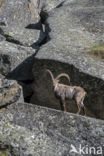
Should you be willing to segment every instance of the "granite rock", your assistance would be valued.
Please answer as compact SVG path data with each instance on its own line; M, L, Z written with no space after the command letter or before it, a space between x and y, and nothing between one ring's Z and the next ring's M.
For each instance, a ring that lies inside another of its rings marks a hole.
M11 43L6 41L2 41L1 43L0 41L0 73L4 75L6 75L10 72L12 71L18 66L26 59L30 56L34 54L35 52L35 50L30 47L26 47L16 44Z
M14 1L12 0L6 0L5 2L4 0L1 8L0 19L0 28L4 33L5 38L10 42L13 42L22 45L26 46L30 46L34 44L35 43L37 43L39 39L41 34L44 33L41 31L40 33L40 29L42 29L42 26L40 21L40 17L38 11L38 4L37 0L33 1L34 0L29 1L25 0L21 1L22 0L17 1L19 0ZM30 24L34 24L34 28L31 28ZM44 39L44 34L43 37Z
M39 16L37 10L36 12L37 5L37 1L34 1L34 4L33 1L21 0L23 1L19 0L14 0L16 1L10 0L6 0L4 1L3 2L1 7L0 20L0 25L3 26L9 26L13 27L16 26L21 27L25 27L31 23L35 22L36 24L39 20Z
M86 98L84 102L86 107L90 113L89 116L95 116L98 118L104 119L104 114L103 116L104 108L104 89L103 91L104 85L104 64L103 60L100 60L87 55L86 50L93 46L104 42L104 28L103 30L104 24L104 16L103 12L104 8L104 1L84 0L83 1L79 0L68 0L64 1L57 1L58 4L54 3L54 1L46 4L46 0L42 11L46 11L46 18L45 22L46 28L48 35L49 41L40 48L37 54L34 59L33 75L35 80L33 86L34 94L31 99L31 103L36 103L40 105L60 109L60 105L59 100L55 98L52 87L51 81L47 82L47 78L49 81L49 76L44 77L43 71L46 69L50 69L54 75L58 75L60 73L65 72L69 74L71 78L71 85L81 86L86 90L87 94ZM74 103L70 101L67 105L69 110L67 111L76 112L77 109ZM54 4L50 10L49 7L52 3ZM65 84L65 81L61 82Z
M38 60L39 59L44 59L55 60L63 62L74 65L76 68L85 73L98 77L102 79L104 78L103 62L98 60L96 60L88 56L87 56L85 52L87 48L91 47L96 44L99 44L100 42L104 42L103 38L103 28L104 24L102 21L104 20L103 11L104 6L102 1L98 2L99 1L91 1L92 3L91 4L93 5L87 5L89 4L89 0L85 1L79 1L73 0L71 1L65 1L62 6L57 8L57 7L48 12L47 13L47 17L45 22L46 24L46 28L47 26L50 31L48 33L49 38L49 42L41 47L37 55ZM92 21L92 19L94 15L94 19ZM91 30L92 28L97 30ZM92 26L95 24L95 27ZM87 29L89 28L90 30Z
M85 148L84 149L82 153L81 151L81 155L84 156L86 153L86 148L88 148L88 156L90 151L90 147L94 147L96 151L95 152L96 156L99 151L103 156L104 148L103 150L104 138L104 122L100 120L96 120L92 118L88 118L72 114L41 107L29 104L23 103L18 103L20 104L11 105L8 109L1 112L0 115L0 147L2 150L2 152L5 152L11 155L19 156L20 154L23 156L30 156L28 155L35 156L49 156L47 155L54 156L76 156L80 155L80 145ZM72 148L73 145L76 149L78 153L71 152ZM92 149L91 154L94 155L94 151ZM101 150L97 151L100 146Z
M0 78L0 107L2 107L12 104L16 102L21 102L25 101L23 99L23 95L22 88L17 82L12 80L8 80L4 78Z

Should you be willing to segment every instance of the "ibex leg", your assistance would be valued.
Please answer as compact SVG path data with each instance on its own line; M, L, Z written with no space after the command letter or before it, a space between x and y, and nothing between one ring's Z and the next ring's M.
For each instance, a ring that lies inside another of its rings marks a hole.
M84 98L83 98L81 102L81 106L83 110L85 117L86 115L86 109L83 102Z
M62 105L65 113L67 111L66 106L65 100L62 100L61 98Z
M80 104L77 104L78 108L78 110L77 114L80 114L81 109Z

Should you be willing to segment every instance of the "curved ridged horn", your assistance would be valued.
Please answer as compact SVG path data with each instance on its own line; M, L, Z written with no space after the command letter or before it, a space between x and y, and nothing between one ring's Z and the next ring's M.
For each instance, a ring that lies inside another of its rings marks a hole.
M55 81L54 77L52 73L49 69L48 69L44 71L47 72L50 74L50 75L54 84Z
M58 75L55 79L56 80L60 78L61 77L66 77L69 81L70 83L70 79L69 75L65 73L62 73Z

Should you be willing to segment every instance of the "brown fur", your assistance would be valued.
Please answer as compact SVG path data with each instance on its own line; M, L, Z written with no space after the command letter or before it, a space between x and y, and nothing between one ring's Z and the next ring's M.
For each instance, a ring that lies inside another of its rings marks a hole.
M71 86L58 83L58 78L57 80L58 76L55 78L54 79L52 72L49 70L46 71L51 75L51 77L53 82L54 92L61 100L61 102L64 108L64 111L67 111L66 106L66 99L71 100L73 99L76 103L78 107L78 111L77 114L80 114L81 109L83 109L84 113L85 114L86 114L85 109L85 107L83 102L86 95L86 93L84 89L78 86ZM62 75L64 74L59 74ZM60 78L60 75L59 77Z

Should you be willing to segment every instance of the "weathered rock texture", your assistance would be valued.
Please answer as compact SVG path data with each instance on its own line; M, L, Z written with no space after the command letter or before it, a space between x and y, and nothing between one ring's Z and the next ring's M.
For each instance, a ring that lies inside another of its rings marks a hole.
M81 154L75 153L70 153L71 148L71 144L76 147L79 153L79 145L81 144L82 147L86 146L91 147L95 147L96 151L99 146L103 147L102 148L102 152L104 152L103 150L104 138L104 122L102 121L84 117L58 111L40 107L27 104L20 103L15 105L11 105L8 109L3 112L0 113L0 146L3 153L3 147L8 154L18 156L18 155L27 156L31 155L32 156L46 156L50 155L51 156L78 156ZM84 156L83 152L81 155Z
M25 28L31 24L35 23L39 23L40 20L40 18L37 9L37 1L17 0L16 1L12 0L5 0L2 5L1 9L0 18L0 26L4 33L4 35L7 39L8 41L17 43L22 45L29 46L38 41L38 39L40 35L39 26L37 30L29 29ZM40 25L41 28L41 22L39 25Z
M94 1L88 0L84 1L76 0L69 1L69 0L64 1L60 0L56 1L44 0L38 1L33 0L29 1L26 0L20 1L7 0L2 3L1 7L0 26L0 41L0 73L7 76L7 78L22 81L21 83L23 87L25 99L29 102L58 109L60 109L60 103L58 99L54 96L52 85L50 80L49 75L43 74L43 70L47 69L47 68L51 69L54 75L57 75L62 72L65 72L69 74L71 78L71 85L75 85L83 87L87 92L87 96L84 102L87 109L87 115L99 118L104 119L104 105L103 101L104 97L104 90L103 92L104 84L103 80L104 76L104 70L103 68L104 64L102 61L96 60L86 55L86 49L95 44L102 43L103 41L103 25L104 27L103 18L104 20L103 11L104 5L103 1ZM30 45L34 48L36 48L36 45L40 44L43 38L45 32L48 34L47 38L49 41L41 47L38 51L31 48ZM67 103L68 111L76 113L77 109L76 104L71 101ZM44 31L41 24L45 24L45 29ZM63 83L68 83L63 79ZM41 16L41 20L39 16L39 12ZM49 80L47 83L47 79Z
M63 2L62 6L58 7L55 8L48 12L47 13L46 25L50 28L50 32L48 33L50 40L48 43L43 46L42 46L37 55L37 58L44 59L52 59L70 64L72 64L77 68L84 72L89 74L103 79L104 78L104 74L103 63L97 60L96 61L88 56L86 56L84 52L86 48L88 48L102 41L103 43L103 28L104 24L102 21L104 20L103 11L104 6L102 1L98 2L97 0L96 3L93 0L90 6L90 2L89 0L85 1L86 0L82 1L71 0L73 1L67 1ZM89 31L88 28L91 29L92 28L97 30L95 31ZM91 25L94 25L95 23L95 28ZM91 20L93 17L94 16L94 20ZM98 23L98 19L100 19L99 21ZM97 18L96 16L97 13Z
M49 74L44 73L44 69L50 69L54 76L64 72L70 75L71 81L71 85L75 85L83 87L88 92L84 102L87 110L87 115L97 118L104 119L104 61L89 57L85 51L94 45L101 43L104 43L104 0L25 0L0 0L0 107L2 108L0 111L0 156L6 155L11 156L73 156L84 155L83 153L79 154L79 146L86 147L95 147L96 151L99 146L102 148L102 156L104 155L104 121L62 112L30 104L23 103L23 95L26 101L39 105L45 106L57 109L61 109L59 100L54 96L52 85L52 81ZM67 101L67 111L76 113L77 109L76 104L72 101ZM77 150L77 153L70 153L71 145L75 146ZM63 78L60 82L69 85L67 80ZM23 94L22 96L22 89L20 85L23 87ZM15 80L19 80L18 84Z
M38 9L38 5L39 5L37 0L32 0L30 1L26 0L20 1L22 0L17 1L11 0L6 0L0 4L1 8L0 15L0 61L0 73L7 76L9 79L24 80L29 80L33 79L31 70L32 70L33 59L31 55L35 54L37 48L38 50L39 46L46 36L44 31L43 33L43 31L42 24L40 18Z
M20 27L25 27L33 21L31 20L35 20L33 19L32 18L32 13L34 17L35 15L36 16L35 18L38 20L35 22L38 22L39 16L37 15L33 12L31 11L36 11L31 9L30 10L30 5L32 6L33 3L30 0L30 2L26 0L21 0L23 1L19 0L14 1L12 0L6 0L4 1L3 2L1 12L0 20L2 25L6 26L10 25L12 28L15 24L16 28L17 26Z
M14 44L6 41L2 41L1 43L0 41L0 73L4 75L6 75L10 72L14 70L17 66L30 56L35 53L35 50L31 49L33 48L27 47L26 47Z
M0 107L2 107L7 106L16 102L21 102L25 101L23 99L23 94L21 86L15 81L11 80L8 80L4 78L0 78Z
M93 116L104 119L104 88L104 61L92 58L86 54L86 49L100 43L104 43L104 29L103 31L104 23L104 16L103 12L104 8L104 1L84 0L85 1L77 0L67 0L65 1L54 1L47 3L48 1L44 2L43 12L47 13L46 14L46 18L45 23L48 34L49 41L40 48L34 60L34 65L33 72L35 80L33 90L34 88L34 94L32 97L31 102L46 106L52 107L60 109L60 105L57 99L54 97L52 87L50 90L51 82L43 81L43 70L48 68L52 70L55 76L62 72L66 72L70 75L71 79L71 85L79 85L86 90L88 94L85 100L85 105L90 112L90 115ZM69 106L74 104L69 104L68 111L77 112L74 106ZM47 75L47 80L49 77Z

